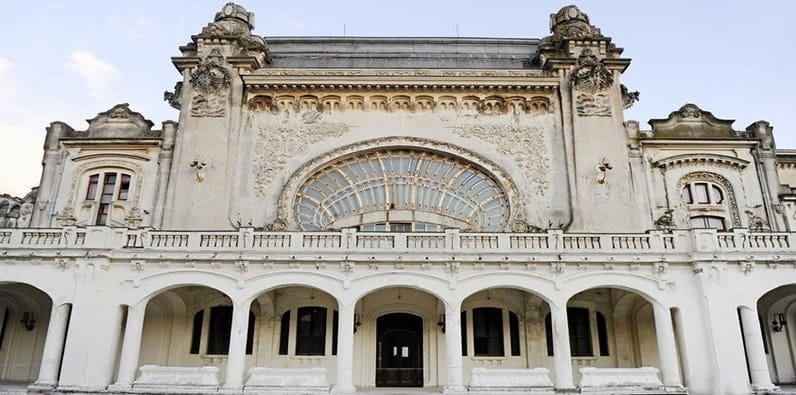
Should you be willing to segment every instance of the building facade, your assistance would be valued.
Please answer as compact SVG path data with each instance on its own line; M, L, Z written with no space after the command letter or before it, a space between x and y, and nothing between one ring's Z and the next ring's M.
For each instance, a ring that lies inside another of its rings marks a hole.
M30 391L351 393L377 387L424 387L446 393L512 391L749 393L774 391L777 385L796 383L796 151L776 149L771 125L761 120L742 130L691 103L644 127L622 115L639 97L620 82L631 60L576 7L568 5L550 17L551 36L541 39L261 37L253 34L254 15L230 2L172 60L181 78L164 100L181 111L177 122L166 121L159 127L123 103L91 118L85 131L54 121L47 129L41 184L23 199L0 197L0 383L23 383Z

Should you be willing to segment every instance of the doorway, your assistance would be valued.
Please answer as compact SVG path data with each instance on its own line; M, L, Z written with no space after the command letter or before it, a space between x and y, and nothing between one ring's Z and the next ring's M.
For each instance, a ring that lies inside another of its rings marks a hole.
M377 318L376 373L376 387L423 387L423 352L422 345L423 321L421 317L412 314L402 313L392 313Z

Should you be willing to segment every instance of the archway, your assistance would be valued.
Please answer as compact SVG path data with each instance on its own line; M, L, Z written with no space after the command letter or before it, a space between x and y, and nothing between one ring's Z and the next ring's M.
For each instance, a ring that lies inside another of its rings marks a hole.
M4 385L12 385L24 386L35 381L39 377L52 308L52 299L42 291L30 285L18 283L0 284L0 382ZM57 376L60 365L60 357L55 368L53 380L57 380Z
M757 322L752 323L761 327L762 346L770 379L773 384L791 386L796 385L796 323L796 284L789 284L771 290L757 300ZM755 366L750 348L757 345L748 330L744 330L744 342L746 343L748 368L752 371ZM754 320L754 311L749 310L749 314L741 317L742 328L747 328L744 321L744 317L750 320ZM754 372L750 372L754 387L760 384L754 382Z
M581 388L593 387L597 374L602 382L608 376L616 387L632 386L652 389L665 387L681 387L679 363L671 310L633 290L623 288L604 287L584 290L571 297L567 304L567 316L573 373Z
M376 387L423 387L423 319L419 316L407 313L388 313L377 318L376 327L376 354Z
M353 384L359 387L434 387L446 384L445 379L446 366L445 347L445 321L446 308L445 303L434 295L423 290L407 287L398 286L378 289L363 296L356 302L354 309L354 350L358 351L354 358Z

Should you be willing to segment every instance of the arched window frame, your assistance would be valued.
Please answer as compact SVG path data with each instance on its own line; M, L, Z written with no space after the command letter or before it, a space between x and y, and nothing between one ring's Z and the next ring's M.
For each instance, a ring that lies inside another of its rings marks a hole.
M478 303L461 311L462 356L472 355L473 358L487 358L485 359L520 357L523 355L524 335L525 330L523 321L519 315L506 306L500 306ZM483 309L493 309L499 312L500 316L499 322L501 329L498 337L500 338L501 352L478 352L476 345L478 334L478 325L475 312ZM468 350L469 344L473 346Z
M126 200L118 200L119 180L117 180L117 185L114 189L113 206L120 207L126 211L135 208L140 208L140 200L142 196L143 180L143 169L138 165L128 161L112 159L90 160L74 170L66 206L59 208L61 218L67 221L71 215L78 225L92 225L96 224L98 205L98 200L86 200L86 196L90 177L95 174L116 172L130 175L130 183L128 195ZM110 218L117 223L121 222L124 218ZM102 184L102 180L98 178L98 184ZM98 185L98 192L101 187Z
M677 186L678 200L683 213L683 224L688 228L693 228L692 219L696 221L705 221L706 226L712 218L719 218L723 219L724 230L728 230L741 225L735 191L731 183L724 177L718 174L710 172L693 172L685 175L680 179ZM695 192L699 185L706 185L707 199L699 199ZM721 200L714 195L716 190L721 192ZM686 195L685 190L689 191L690 201Z

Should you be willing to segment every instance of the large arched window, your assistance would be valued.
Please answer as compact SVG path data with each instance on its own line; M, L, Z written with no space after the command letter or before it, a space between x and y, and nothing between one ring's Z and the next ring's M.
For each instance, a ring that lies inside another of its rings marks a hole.
M415 148L386 148L353 154L328 163L311 174L297 192L293 209L299 228L305 230L335 229L354 226L367 231L440 231L446 227L498 232L504 228L509 219L509 203L505 192L494 178L478 165L443 153Z

